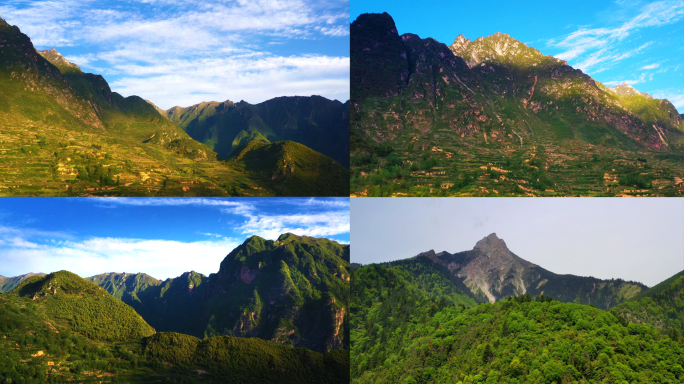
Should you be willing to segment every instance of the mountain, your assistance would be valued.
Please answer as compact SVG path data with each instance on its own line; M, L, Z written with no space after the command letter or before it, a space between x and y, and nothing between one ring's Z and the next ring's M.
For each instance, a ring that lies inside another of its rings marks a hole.
M531 296L543 295L550 296L559 301L593 305L598 308L609 309L632 298L648 288L644 284L620 280L603 280L592 277L556 274L521 258L510 251L503 240L498 238L494 233L477 242L472 250L451 254L447 252L436 253L432 250L416 255L415 260L426 259L438 266L447 274L455 278L466 287L479 301L499 302L507 297L527 294Z
M637 91L628 93L623 86L609 88L561 60L547 56L501 32L471 41L459 35L450 47L431 38L424 39L409 33L399 36L390 14L362 14L351 24L351 194L364 196L443 195L455 196L540 195L679 195L683 194L684 122L670 101L654 99Z
M277 195L274 186L287 191L291 186L281 186L276 179L254 179L217 158L217 154L203 144L194 140L177 125L161 115L156 106L136 96L124 97L112 91L103 76L83 72L76 64L71 63L54 50L36 52L30 39L17 28L0 19L0 125L4 128L0 140L0 194L12 196L98 195L118 196L178 196ZM328 194L328 190L304 186L316 195ZM337 187L348 195L347 183Z
M25 280L33 276L43 276L46 274L40 273L29 273L13 277L7 277L0 275L0 293L4 293L13 289Z
M223 158L227 157L241 145L253 140L268 142L288 140L302 144L333 159L349 169L349 102L344 103L319 96L278 97L255 105L242 101L235 103L229 100L222 102L205 102L184 108L176 106L166 111L166 116L186 131L192 138L205 144Z
M47 382L100 382L105 381L135 383L199 382L219 383L237 382L271 383L275 381L289 383L349 382L349 355L347 351L336 351L324 354L272 343L263 340L221 336L200 340L187 335L154 332L132 308L110 295L102 288L67 271L60 271L44 276L32 276L11 291L0 295L0 374L4 382L42 383Z
M229 253L222 261L218 272L207 277L195 272L185 273L179 277L160 282L142 274L133 275L109 274L98 275L88 278L135 308L142 317L158 331L183 333L199 337L208 337L224 335L243 337L256 337L273 342L324 352L336 349L348 349L349 272L349 247L327 239L297 236L289 233L280 236L276 242L253 236Z
M255 180L261 180L263 185L267 185L279 195L286 196L344 196L348 194L350 173L340 163L309 148L304 145L291 141L280 141L269 144L257 140L253 140L236 148L227 159L228 163L235 169L243 172Z
M684 334L684 270L668 279L649 289L642 292L626 302L612 309L612 312L624 318L630 322L645 324L652 326L664 332L671 332L676 331L676 334Z

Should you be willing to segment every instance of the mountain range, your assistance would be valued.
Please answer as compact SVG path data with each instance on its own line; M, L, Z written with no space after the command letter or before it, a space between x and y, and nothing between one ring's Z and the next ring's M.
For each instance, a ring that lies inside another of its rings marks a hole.
M257 339L222 336L200 339L184 334L157 332L140 317L133 308L108 294L103 288L68 271L61 271L42 276L32 276L10 291L0 295L0 331L3 336L0 340L0 376L4 382L42 383L71 381L78 382L100 382L104 381L136 383L165 382L246 382L269 383L274 381L291 383L348 382L348 352L340 350L324 354Z
M71 63L54 50L36 52L30 39L17 28L0 19L0 125L3 129L0 133L0 194L14 196L96 195L159 196L210 195L215 196L238 195L348 195L348 170L338 162L301 144L288 141L277 141L265 147L246 146L250 139L239 140L232 150L240 150L244 156L227 161L217 160L218 154L202 143L195 140L176 124L160 114L154 105L136 96L124 97L112 91L102 76L83 72L76 64ZM309 117L292 117L292 121L311 121L310 125L332 123L328 120L315 120L320 102L307 111ZM329 132L335 139L323 139L324 133L317 136L323 145L338 145L333 128L320 126L318 132ZM245 127L247 133L255 132L256 118ZM285 140L295 135L267 136L272 140ZM345 118L341 112L335 122L335 130ZM275 113L296 114L285 107ZM205 121L200 119L193 126ZM252 150L260 152L248 155Z
M684 168L681 161L684 156L684 119L669 101L656 99L625 84L607 87L559 59L547 55L501 32L471 41L459 35L450 46L434 40L408 33L400 36L390 14L362 14L351 24L351 148L352 194L377 196L402 195L496 196L501 195L681 195L684 191Z
M235 103L228 100L224 102L205 102L184 108L176 106L160 113L178 125L194 139L205 144L222 158L226 158L241 145L253 140L269 143L276 141L290 140L304 145L333 159L349 169L349 100L344 104L336 100L329 100L320 96L296 97L279 97L254 105L242 101Z
M253 236L229 253L221 263L219 271L207 277L197 272L187 272L176 278L160 281L146 274L106 273L87 278L135 309L146 321L158 331L183 333L202 338L223 335L243 337L258 337L270 341L323 352L338 349L348 349L349 247L326 239L296 236L288 233L273 241Z
M273 241L253 236L229 253L221 263L218 272L208 277L193 271L163 282L143 273L105 273L85 279L66 271L44 274L30 274L2 279L0 329L10 337L0 341L0 349L17 344L19 350L0 361L0 378L21 373L15 362L30 356L42 358L31 360L39 367L24 377L43 378L35 370L39 369L51 377L72 377L81 380L97 371L98 376L104 372L119 377L139 376L154 379L168 374L167 367L176 366L174 375L187 380L198 375L206 375L208 382L271 382L276 379L292 382L348 382L349 314L349 247L324 238L301 237L288 233ZM113 365L113 356L126 361ZM79 364L80 371L72 365Z
M397 382L412 383L456 382L461 383L495 382L502 383L637 382L641 383L680 382L684 379L684 344L682 314L684 271L649 289L641 283L554 274L513 254L494 233L479 241L471 251L454 253L428 251L412 258L385 263L365 265L352 263L351 308L351 374L353 383Z

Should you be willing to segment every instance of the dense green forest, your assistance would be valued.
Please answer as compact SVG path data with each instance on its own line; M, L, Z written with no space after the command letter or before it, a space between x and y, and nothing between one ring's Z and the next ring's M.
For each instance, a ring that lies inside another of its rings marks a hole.
M0 295L0 383L53 383L69 381L77 382L164 383L273 383L318 383L322 382L349 383L349 353L345 351L334 351L324 354L261 340L223 336L201 340L191 336L177 334L157 333L130 307L107 293L104 289L67 271L61 271L44 276L34 276L24 281L13 290Z
M351 310L352 314L351 377L357 383L597 383L681 383L684 379L684 342L680 335L667 335L648 325L630 323L622 316L586 305L559 302L547 296L516 296L493 304L487 303L476 304L471 298L459 293L460 288L437 271L429 271L425 264L392 265L365 265L352 270Z

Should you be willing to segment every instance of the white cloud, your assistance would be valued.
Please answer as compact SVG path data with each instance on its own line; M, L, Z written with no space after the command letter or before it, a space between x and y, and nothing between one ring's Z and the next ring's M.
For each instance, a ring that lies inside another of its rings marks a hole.
M339 212L330 212L319 214L268 215L248 215L248 221L243 225L242 234L256 235L268 239L275 240L279 235L289 232L301 236L324 237L333 236L350 232L350 218L349 211L341 211Z
M614 86L619 85L625 83L629 85L633 85L643 83L646 81L646 74L642 73L640 77L638 79L622 80L609 81L604 83L604 85L609 86Z
M40 49L69 46L88 46L92 52L67 57L86 71L105 75L113 90L125 96L138 95L165 109L178 105L187 106L211 99L218 100L245 100L253 104L284 95L319 95L332 99L347 100L349 96L349 58L310 52L297 43L297 53L291 55L275 54L269 50L277 47L271 42L284 43L299 39L343 38L349 34L348 2L342 1L323 2L311 0L247 0L207 2L162 0L132 1L124 8L104 2L65 0L33 1L17 0L10 5L0 6L0 15L21 28Z
M55 244L40 245L32 243L18 241L3 248L2 264L3 270L28 271L48 273L65 269L84 277L107 272L144 272L158 279L172 278L192 270L205 274L216 273L223 258L241 242L224 238L210 241L186 242L163 240L149 240L118 238L93 238L81 241L62 241ZM125 270L126 266L135 266L136 270Z
M647 65L641 68L644 69L654 69L659 67L660 65L659 63L655 63L653 64Z

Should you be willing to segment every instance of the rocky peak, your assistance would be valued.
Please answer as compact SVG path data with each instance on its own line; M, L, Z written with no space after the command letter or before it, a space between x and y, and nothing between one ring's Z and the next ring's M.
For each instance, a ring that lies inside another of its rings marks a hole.
M455 55L460 56L460 53L464 51L468 46L471 42L470 40L466 38L462 34L456 37L456 38L450 47L449 47Z
M650 99L654 99L650 94L638 91L633 87L625 82L621 84L613 87L607 87L607 89L619 96L642 96Z
M484 253L490 253L490 252L502 249L509 251L504 241L497 237L496 233L492 233L481 240L477 242L474 248L475 250L479 250Z
M60 69L61 72L76 71L80 72L81 68L75 64L70 62L66 59L54 48L50 50L38 51L38 53L55 66Z

